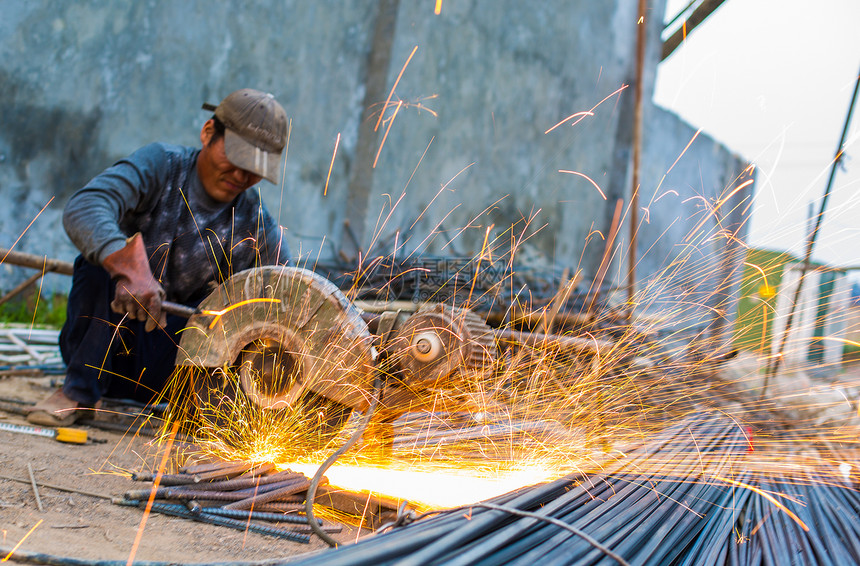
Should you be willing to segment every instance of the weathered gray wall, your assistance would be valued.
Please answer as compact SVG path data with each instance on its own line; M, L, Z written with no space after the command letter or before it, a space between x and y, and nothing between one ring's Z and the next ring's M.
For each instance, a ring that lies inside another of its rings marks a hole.
M177 2L166 0L124 2L43 0L37 1L4 1L0 21L0 99L4 107L0 137L0 193L7 204L0 212L0 245L8 247L24 232L17 249L71 260L76 254L60 226L61 209L70 194L113 161L154 140L198 146L200 127L210 115L199 108L204 101L216 103L234 89L250 86L274 93L291 114L293 127L285 191L264 183L261 189L272 210L289 229L295 243L297 234L324 235L326 225L335 225L338 211L319 202L337 132L345 132L340 151L349 154L360 110L364 64L376 3L331 1ZM3 288L24 275L0 267ZM53 196L52 204L25 233L28 224ZM342 176L337 169L333 174L335 182ZM55 285L69 285L61 278Z
M437 117L412 107L401 108L383 149L374 179L378 192L388 191L395 200L406 193L390 223L407 229L435 197L416 227L413 239L420 241L443 219L447 230L470 226L456 241L455 249L478 253L487 227L495 224L494 235L502 235L519 219L531 219L528 229L521 220L514 233L539 233L528 241L551 260L574 266L578 264L584 240L593 222L602 228L604 203L600 193L585 180L558 170L577 170L604 184L613 171L611 166L618 122L617 95L573 127L569 122L546 135L546 131L575 112L587 111L631 79L631 60L635 47L636 15L634 2L571 2L562 0L538 4L513 0L476 0L443 6L444 17L433 18L427 5L405 2L400 11L394 53L399 54L388 79L392 84L413 47L418 47L396 90L399 98L412 103L432 94L437 97L423 103L437 112ZM386 200L378 196L370 209L380 209ZM430 248L440 250L446 239L439 237Z
M68 196L112 161L155 139L194 146L207 113L199 109L203 101L215 102L234 89L249 86L273 92L293 119L284 187L262 184L263 197L287 231L294 255L307 257L328 256L340 250L352 256L342 224L349 218L365 250L376 234L389 243L398 230L407 250L424 249L437 253L476 254L487 230L507 243L512 223L516 234L529 233L528 246L546 261L582 269L591 277L603 251L603 243L589 233L608 229L612 201L630 193L629 158L633 87L605 101L579 123L544 132L571 114L586 111L635 77L636 3L626 0L599 2L496 0L444 1L441 16L433 15L433 2L402 0L396 17L385 92L392 87L414 47L418 46L396 89L393 101L403 102L392 122L394 106L387 108L377 143L391 124L372 177L364 221L355 218L357 208L346 200L356 159L368 64L377 15L377 1L278 0L203 2L4 1L0 25L0 102L5 110L0 135L0 194L7 205L0 212L0 246L8 247L23 233L17 249L71 260L76 254L60 228L59 215ZM652 190L692 135L676 118L655 110L646 112L646 163L642 176L643 191ZM722 188L739 163L703 136L681 161L698 164L674 169L672 182L701 188L707 195ZM663 0L655 0L647 23L650 36L645 93L649 101L657 62ZM672 210L653 212L645 233L671 224ZM8 287L24 274L0 265L0 287ZM608 202L585 178L558 172L562 169L586 173L609 197ZM644 280L660 266L643 261L639 276ZM323 192L338 134L340 138L326 196ZM677 242L685 224L681 217L669 236ZM54 200L28 230L27 225L53 196ZM451 246L443 247L449 236L460 234ZM69 282L47 282L62 290Z
M653 106L646 112L647 129L642 171L643 180L640 197L640 225L637 244L638 255L637 276L640 303L644 311L658 314L678 329L700 330L707 325L713 337L729 340L728 327L735 314L734 301L738 295L741 271L746 254L745 238L753 196L753 171L742 159L666 110ZM715 352L719 344L711 342ZM623 235L629 242L629 233Z

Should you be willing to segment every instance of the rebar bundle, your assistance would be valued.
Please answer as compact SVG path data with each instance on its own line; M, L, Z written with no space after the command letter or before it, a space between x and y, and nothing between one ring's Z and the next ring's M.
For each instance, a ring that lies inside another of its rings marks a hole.
M182 469L176 474L164 474L159 477L149 473L134 474L133 479L140 481L157 481L158 485L126 492L124 498L113 501L119 504L215 525L249 531L302 543L308 543L313 531L308 517L303 514L305 494L310 484L309 479L302 474L286 470L275 473L273 464L258 464L243 462L219 462ZM326 525L321 528L331 533L340 531L340 526Z
M424 254L395 260L393 253L386 257L381 256L370 265L362 266L355 262L334 262L318 261L312 269L333 282L355 299L424 301L469 304L474 311L508 310L513 303L527 302L534 308L547 307L556 296L560 287L565 281L561 270L550 266L511 265L502 261L490 262L478 257L458 257ZM567 294L563 308L572 312L583 312L596 291L602 298L593 307L600 309L606 308L605 296L613 287L595 285L594 289L578 288Z
M785 564L860 564L860 495L848 488L818 481L786 482L784 478L768 480L743 472L748 440L734 422L714 418L711 422L679 425L663 437L600 473L571 475L546 484L525 488L478 504L440 512L353 544L289 563L304 566L384 565L534 565L590 564L683 565L718 564L758 565Z

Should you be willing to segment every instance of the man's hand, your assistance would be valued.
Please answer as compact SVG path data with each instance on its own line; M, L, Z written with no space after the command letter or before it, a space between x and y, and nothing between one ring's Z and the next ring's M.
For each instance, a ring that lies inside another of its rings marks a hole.
M166 324L166 313L162 311L162 302L165 296L163 288L153 277L149 264L144 243L140 234L137 233L126 241L125 247L107 256L102 265L116 282L115 297L111 304L111 310L121 314L128 314L130 318L146 322L144 329L148 332L159 326L163 328Z

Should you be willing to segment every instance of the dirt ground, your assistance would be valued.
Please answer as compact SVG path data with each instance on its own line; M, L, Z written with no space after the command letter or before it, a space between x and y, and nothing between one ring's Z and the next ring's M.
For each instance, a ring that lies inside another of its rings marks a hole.
M85 445L65 444L48 438L0 430L0 561L20 542L19 550L84 560L106 560L127 561L134 551L135 561L159 561L175 563L258 561L293 557L329 547L315 536L306 544L155 514L148 516L144 526L142 510L112 504L111 498L121 497L126 491L151 485L131 480L129 473L154 469L157 465L157 449L151 437L139 437L83 426L89 436ZM0 397L35 402L50 393L52 378L46 377L0 376ZM25 417L0 410L0 422L27 425ZM357 535L356 528L344 526L344 531L332 536L339 540L354 541ZM42 506L40 512L29 478L28 465L32 468ZM70 491L64 491L47 486L63 487ZM135 552L135 542L140 534L140 541Z

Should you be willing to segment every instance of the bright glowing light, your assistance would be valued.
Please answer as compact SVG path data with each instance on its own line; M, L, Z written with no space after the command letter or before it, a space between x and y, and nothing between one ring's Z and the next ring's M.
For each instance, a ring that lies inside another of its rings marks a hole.
M457 468L445 469L440 467L413 465L406 468L385 468L366 465L336 464L325 472L330 485L355 492L369 492L407 501L415 506L432 509L454 507L480 501L503 494L515 489L556 478L559 474L536 464L528 465L494 474L467 468ZM282 466L311 476L315 474L318 466L314 464L299 464L289 463Z
M374 130L378 129L379 126L382 121L384 113L384 109L388 107L390 103L395 91L397 86L405 71L408 65L418 48L417 44L411 52L403 66L400 71L397 78L394 83L381 113L375 125Z

